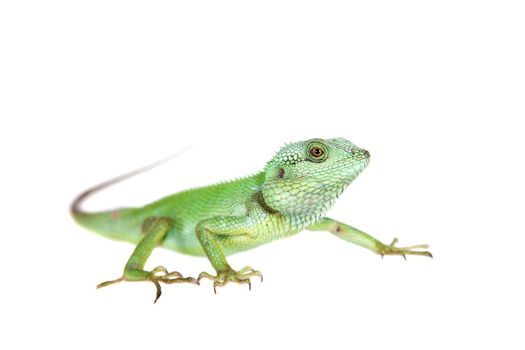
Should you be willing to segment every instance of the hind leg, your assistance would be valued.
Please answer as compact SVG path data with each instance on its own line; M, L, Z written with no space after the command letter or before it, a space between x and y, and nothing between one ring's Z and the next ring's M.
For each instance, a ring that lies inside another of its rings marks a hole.
M162 217L158 218L150 218L146 219L143 225L143 231L145 235L135 248L124 269L123 276L115 280L108 281L98 284L97 288L103 287L123 281L150 281L156 286L156 296L154 303L158 300L161 295L161 291L160 282L168 284L185 282L198 284L197 279L190 277L183 277L181 273L175 271L170 273L164 266L159 266L150 271L144 270L145 263L151 254L154 248L161 243L173 225L171 219Z

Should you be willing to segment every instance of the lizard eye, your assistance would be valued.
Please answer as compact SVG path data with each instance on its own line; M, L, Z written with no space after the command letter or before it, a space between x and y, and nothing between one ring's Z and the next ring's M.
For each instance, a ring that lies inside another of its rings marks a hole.
M318 142L315 142L310 145L309 145L308 149L309 159L312 161L316 162L320 162L324 161L327 157L327 151L324 145L323 145Z
M315 147L310 149L310 155L311 155L315 158L321 158L324 153L324 152L321 148Z

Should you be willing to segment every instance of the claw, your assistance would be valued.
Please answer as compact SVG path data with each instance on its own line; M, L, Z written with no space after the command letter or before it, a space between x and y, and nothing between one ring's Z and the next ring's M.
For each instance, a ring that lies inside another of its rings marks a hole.
M97 289L107 286L111 285L112 284L118 283L124 280L123 279L122 277L115 280L106 281L101 283L96 286Z
M198 276L197 280L199 283L201 279L206 278L207 278L213 281L217 281L218 279L218 277L212 275L206 272L201 272Z
M154 301L154 305L155 304L162 294L160 285L158 281L154 279L150 280L153 282L156 287L156 297Z
M407 261L406 255L420 255L427 256L432 258L432 254L427 251L419 251L415 249L427 249L428 245L424 244L411 246L407 247L395 247L395 244L398 243L398 239L395 237L390 245L382 245L378 252L382 259L385 255L398 255L402 256Z
M168 273L162 276L162 278L169 279L172 277L179 278L183 278L183 275L180 273L176 271L173 272L169 273Z
M163 272L164 274L168 274L168 273L167 269L163 266L158 266L156 267L152 270L151 271L152 274L155 274L159 272Z
M225 285L230 282L233 282L241 284L248 284L249 289L251 292L251 282L250 278L257 276L263 281L262 273L248 266L238 271L237 272L231 269L224 271L218 273L216 277L206 272L201 272L197 279L197 283L203 278L207 278L213 281L214 294L217 294L217 287L221 287Z
M123 276L115 280L108 281L101 283L97 285L97 289L113 284L123 281L150 281L155 285L156 289L156 296L154 300L154 304L156 303L162 294L160 283L161 282L166 284L181 283L185 282L199 285L199 281L192 277L185 277L180 273L176 271L172 272L168 272L166 268L162 266L156 266L153 270L149 271L139 270L134 271L139 273L139 277L135 276L130 276L126 274L126 270ZM158 273L162 273L164 275L158 275Z

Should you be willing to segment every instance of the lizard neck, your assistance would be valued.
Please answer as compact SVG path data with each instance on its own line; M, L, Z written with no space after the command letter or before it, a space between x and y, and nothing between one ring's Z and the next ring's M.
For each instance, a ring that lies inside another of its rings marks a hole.
M320 217L330 208L345 189L349 183L335 182L330 182L300 182L294 183L290 182L283 186L267 186L262 192L265 203L274 210L288 216L295 216Z

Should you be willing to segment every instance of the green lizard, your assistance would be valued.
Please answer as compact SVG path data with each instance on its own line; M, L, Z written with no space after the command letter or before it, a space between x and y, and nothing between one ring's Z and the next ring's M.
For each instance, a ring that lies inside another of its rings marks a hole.
M361 172L369 163L369 152L342 138L330 139L314 139L285 145L267 164L264 170L252 176L174 194L140 208L125 208L95 213L87 213L80 209L82 202L93 193L150 168L141 169L98 185L80 194L71 205L71 213L79 224L109 238L127 241L137 244L120 278L99 284L97 288L123 281L151 281L156 287L155 303L161 295L160 283L168 284L185 282L198 284L203 277L213 281L214 290L230 282L248 284L251 290L250 277L262 277L261 273L248 266L238 270L232 269L224 256L256 247L276 239L291 236L305 229L330 232L340 238L368 249L380 255L419 255L432 257L431 252L416 250L429 247L424 245L401 248L395 246L397 238L388 246L364 232L323 215L344 190ZM145 263L156 245L194 256L207 256L216 272L216 276L203 271L197 278L185 277L180 272L169 272L164 266L159 266L150 271L144 270Z

